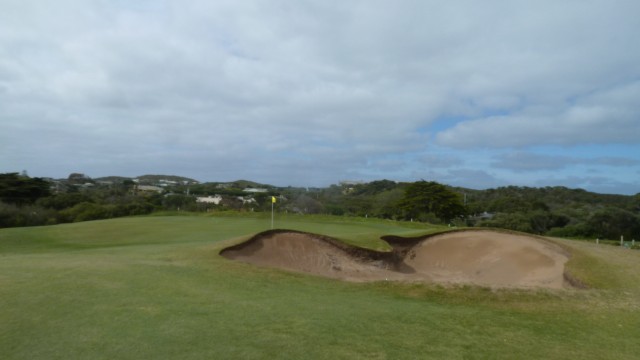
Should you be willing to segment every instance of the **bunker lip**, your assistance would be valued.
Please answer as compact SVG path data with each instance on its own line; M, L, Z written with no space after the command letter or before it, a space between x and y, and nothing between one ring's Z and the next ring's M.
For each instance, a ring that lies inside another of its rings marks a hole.
M496 288L560 288L573 286L564 273L564 265L568 259L568 253L557 245L541 237L526 234L489 230L460 230L410 238L391 236L382 237L391 247L392 251L378 251L353 246L327 236L297 231L279 229L262 232L239 244L224 249L219 253L223 257L252 264L358 282L389 280L394 281L463 284L471 284Z

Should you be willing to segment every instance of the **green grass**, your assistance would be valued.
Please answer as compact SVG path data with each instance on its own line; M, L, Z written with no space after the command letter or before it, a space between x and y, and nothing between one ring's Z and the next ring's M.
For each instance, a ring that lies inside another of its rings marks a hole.
M349 359L400 359L405 358L468 359L567 359L635 359L640 352L640 252L576 241L557 240L574 254L569 265L571 273L591 285L591 289L554 291L494 290L469 286L455 287L381 282L357 284L257 267L220 258L217 253L224 247L270 227L270 217L258 216L156 216L128 218L45 227L0 230L0 355L1 359L119 359L164 358L197 359L209 358L250 359L286 358ZM354 218L278 216L275 227L326 234L362 246L384 249L380 235L414 236L443 230L418 224Z

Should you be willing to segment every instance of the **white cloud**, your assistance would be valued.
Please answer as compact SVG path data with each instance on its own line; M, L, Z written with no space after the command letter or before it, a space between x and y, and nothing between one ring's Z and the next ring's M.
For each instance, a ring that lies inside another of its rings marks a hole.
M638 143L637 135L640 131L640 104L636 101L640 96L640 81L596 92L577 99L574 104L568 104L564 107L558 106L549 107L539 106L531 106L513 114L483 118L463 122L438 134L436 138L440 145L456 147L522 147L547 144L562 145L617 143Z
M554 170L561 169L576 163L577 159L565 156L552 156L520 152L501 154L494 163L494 167L512 170L517 172L528 171Z
M531 185L538 186L563 186L571 188L576 188L587 189L590 191L607 194L639 194L637 185L634 182L620 181L614 178L603 176L568 176L566 177L555 177L538 180Z
M434 176L433 178L437 181L455 186L464 187L474 189L483 189L509 185L508 182L500 178L495 175L484 170L466 169L452 169Z
M583 158L558 155L547 155L524 152L515 152L511 153L506 153L498 155L492 165L497 168L505 169L517 172L531 172L563 169L574 166L584 166L589 165L593 166L616 167L623 167L636 166L640 164L639 160L621 157L605 157Z
M637 144L640 85L640 50L635 44L640 25L633 15L640 12L637 1L572 3L549 1L528 2L474 1L434 2L349 1L338 3L307 1L135 1L67 1L48 3L25 1L5 3L0 19L0 171L45 169L60 177L71 171L108 173L187 172L204 180L216 180L222 167L228 176L265 178L275 183L334 182L349 175L385 176L385 172L406 180L426 166L462 170L464 154L446 154L446 149L506 148L556 144L567 145L621 143ZM469 119L430 137L432 123L444 117ZM472 172L493 170L469 167L468 180L474 180ZM431 152L436 141L444 151ZM501 182L489 177L484 184ZM476 162L491 165L491 158Z

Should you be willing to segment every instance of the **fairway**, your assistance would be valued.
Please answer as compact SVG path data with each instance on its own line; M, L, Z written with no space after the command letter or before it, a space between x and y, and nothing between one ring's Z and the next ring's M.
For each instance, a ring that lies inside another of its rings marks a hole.
M569 273L590 288L537 290L493 290L481 287L387 282L356 283L255 266L222 258L218 252L270 227L270 218L257 216L148 216L43 227L0 229L0 354L2 359L164 359L226 359L314 358L319 359L462 359L511 358L526 359L636 359L640 351L640 252L579 241L553 240L572 254L566 265ZM409 237L420 236L444 230L426 225L357 218L284 216L276 219L276 227L325 235L362 247L379 250L389 248L379 237L386 235Z

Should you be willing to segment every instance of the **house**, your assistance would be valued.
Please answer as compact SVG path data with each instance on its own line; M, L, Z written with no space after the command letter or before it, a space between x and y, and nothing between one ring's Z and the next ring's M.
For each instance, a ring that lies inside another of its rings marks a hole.
M158 182L159 182L160 186L171 186L176 185L179 183L176 181L168 180L164 179L160 179Z
M216 196L198 197L196 198L196 202L199 203L203 203L219 205L222 200L223 200L222 196L218 195L214 195Z
M135 192L138 193L146 194L161 193L164 191L161 187L156 186L144 185L136 185L134 189Z
M254 193L264 193L268 191L268 189L260 188L247 188L243 189L243 192Z
M246 204L257 204L257 201L253 198L249 196L245 197L240 196L236 198L241 201L242 201L243 205Z
M470 217L471 219L476 221L489 220L494 219L492 218L496 215L494 213L490 213L486 211L485 212L478 214L473 214L475 215Z

